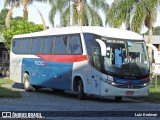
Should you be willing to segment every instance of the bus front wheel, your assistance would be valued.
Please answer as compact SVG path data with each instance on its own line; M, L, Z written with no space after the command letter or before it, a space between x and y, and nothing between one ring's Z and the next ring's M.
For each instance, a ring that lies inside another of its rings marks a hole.
M78 87L78 99L80 100L84 100L86 98L86 94L84 93L84 89L83 85L82 80L79 80Z
M25 91L30 92L32 92L33 91L33 87L30 85L30 81L29 76L27 73L24 73L23 77L24 81L24 87Z

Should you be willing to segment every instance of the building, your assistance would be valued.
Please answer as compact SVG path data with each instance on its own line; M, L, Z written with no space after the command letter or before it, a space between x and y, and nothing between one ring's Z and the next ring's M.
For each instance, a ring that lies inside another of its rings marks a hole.
M160 35L153 35L152 38L152 44L158 49L159 49L160 52L160 45L159 47L160 43ZM147 44L148 42L148 35L144 35L144 39L146 42Z

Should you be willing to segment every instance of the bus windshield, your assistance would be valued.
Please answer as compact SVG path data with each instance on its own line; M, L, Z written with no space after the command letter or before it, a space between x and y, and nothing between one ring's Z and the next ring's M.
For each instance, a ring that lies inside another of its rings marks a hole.
M106 46L106 54L107 55L103 56L102 55L104 63L103 61L104 70L108 73L124 77L133 79L140 78L147 76L149 73L149 63L148 56L144 41L119 40L105 40L104 42Z

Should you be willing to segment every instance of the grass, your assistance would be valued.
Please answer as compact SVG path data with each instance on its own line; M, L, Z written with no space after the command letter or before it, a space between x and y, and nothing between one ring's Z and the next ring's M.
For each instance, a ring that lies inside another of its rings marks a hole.
M137 97L132 99L135 99L140 100L144 102L159 103L160 103L160 77L159 75L157 82L157 89L155 89L155 78L151 78L153 79L150 84L150 86L149 95L146 97Z
M21 96L20 92L18 91L14 91L10 89L2 87L1 85L4 84L11 84L15 83L8 78L0 78L0 98L20 98Z
M0 87L0 98L20 98L21 96L20 92L19 91L15 91L2 87Z
M4 78L0 78L0 84L10 84L15 83L8 78L6 77Z
M160 82L158 79L157 88L156 90L155 87L155 80L152 80L152 83L150 85L150 91L148 96L142 99L145 101L149 102L160 103Z

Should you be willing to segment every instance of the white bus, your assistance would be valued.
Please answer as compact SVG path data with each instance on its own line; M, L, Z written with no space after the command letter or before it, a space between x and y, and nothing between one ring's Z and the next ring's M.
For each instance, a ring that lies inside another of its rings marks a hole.
M78 93L78 99L85 99L87 93L88 94L103 96L113 96L117 100L121 100L123 96L147 96L149 93L149 85L150 81L149 74L149 61L147 52L145 42L142 36L136 33L129 31L112 28L98 27L66 27L62 28L56 28L40 32L33 33L14 36L12 40L12 47L10 55L10 79L16 82L20 83L24 83L24 87L26 91L31 91L36 90L39 88L51 88L55 90L74 91Z

